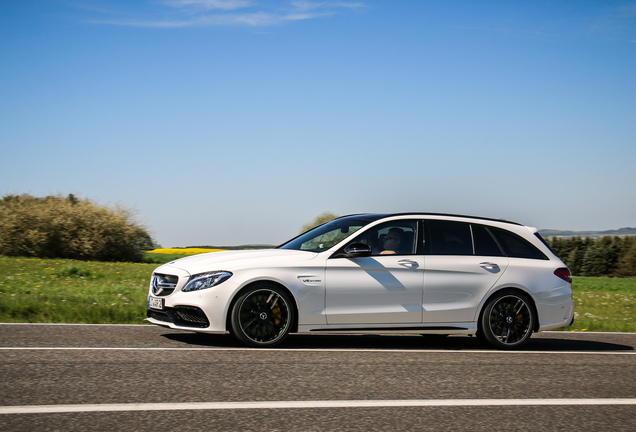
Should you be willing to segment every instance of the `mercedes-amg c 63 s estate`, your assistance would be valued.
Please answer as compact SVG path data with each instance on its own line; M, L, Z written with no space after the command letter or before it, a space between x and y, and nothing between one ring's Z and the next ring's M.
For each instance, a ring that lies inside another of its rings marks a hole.
M254 347L269 347L281 343L289 333L319 331L474 335L497 349L515 349L526 343L533 332L570 326L574 315L570 271L542 240L536 229L506 221L457 215L410 213L406 214L364 214L341 217L311 230L274 249L215 252L186 257L160 266L152 274L149 293L147 320L153 324L205 333L229 332L243 344Z

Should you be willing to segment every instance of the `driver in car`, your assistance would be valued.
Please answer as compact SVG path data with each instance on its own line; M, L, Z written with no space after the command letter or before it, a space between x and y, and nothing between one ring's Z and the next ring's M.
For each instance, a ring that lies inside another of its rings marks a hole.
M401 244L404 238L404 232L401 228L393 227L387 233L383 240L383 250L379 253L382 255L392 254L396 254L401 246Z

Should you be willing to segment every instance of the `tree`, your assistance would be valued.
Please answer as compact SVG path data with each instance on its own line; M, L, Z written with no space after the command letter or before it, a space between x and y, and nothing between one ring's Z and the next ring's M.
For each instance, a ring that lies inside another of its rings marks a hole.
M606 269L604 274L607 275L612 274L616 268L618 261L623 249L623 241L620 237L616 237L604 236L598 244L601 249L605 262Z
M625 243L622 255L618 261L616 269L613 274L614 276L619 277L636 277L636 238L632 237L625 237Z
M575 237L569 238L553 238L548 241L551 247L570 269L574 275L589 276L603 276L626 277L636 276L636 245L636 237L628 236L606 236L600 239Z
M327 211L322 213L318 216L311 222L302 226L301 233L309 230L317 226L321 225L339 217L339 216L333 213Z
M581 267L581 272L583 276L602 276L607 274L607 263L605 257L601 248L597 246L592 246L586 250Z
M566 264L569 268L573 274L577 275L580 273L582 264L585 254L585 250L582 248L575 248L570 252L565 261Z
M85 260L118 261L141 261L143 250L153 248L154 243L146 228L135 222L132 211L119 207L111 208L99 205L88 199L80 199L71 194L66 197L58 196L49 196L41 198L25 194L4 196L0 202L0 254L11 256L27 256L47 258L65 258Z

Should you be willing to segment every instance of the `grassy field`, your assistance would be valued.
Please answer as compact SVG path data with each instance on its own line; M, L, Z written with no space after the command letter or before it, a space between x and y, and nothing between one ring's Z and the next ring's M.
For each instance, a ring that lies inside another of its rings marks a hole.
M55 259L12 258L0 257L0 322L74 323L142 323L146 315L147 294L150 275L156 264L144 264L91 262Z
M575 309L575 323L564 330L581 331L636 332L636 278L577 277L575 276L573 286Z
M154 263L143 264L91 262L57 259L13 258L0 257L0 322L77 323L143 323L146 313L148 283L152 270L158 265ZM595 331L636 332L636 278L620 279L604 278L574 277L574 292L576 319L574 325L564 330L577 331ZM155 252L156 263L166 262L184 254L179 254Z

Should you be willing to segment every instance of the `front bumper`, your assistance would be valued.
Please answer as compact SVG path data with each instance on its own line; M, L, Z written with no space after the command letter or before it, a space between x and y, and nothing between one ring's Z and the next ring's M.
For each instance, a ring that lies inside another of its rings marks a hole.
M162 325L191 328L196 329L204 329L210 327L210 322L202 309L192 306L177 306L173 307L167 307L162 310L153 309L149 308L147 311L147 320L153 324Z

